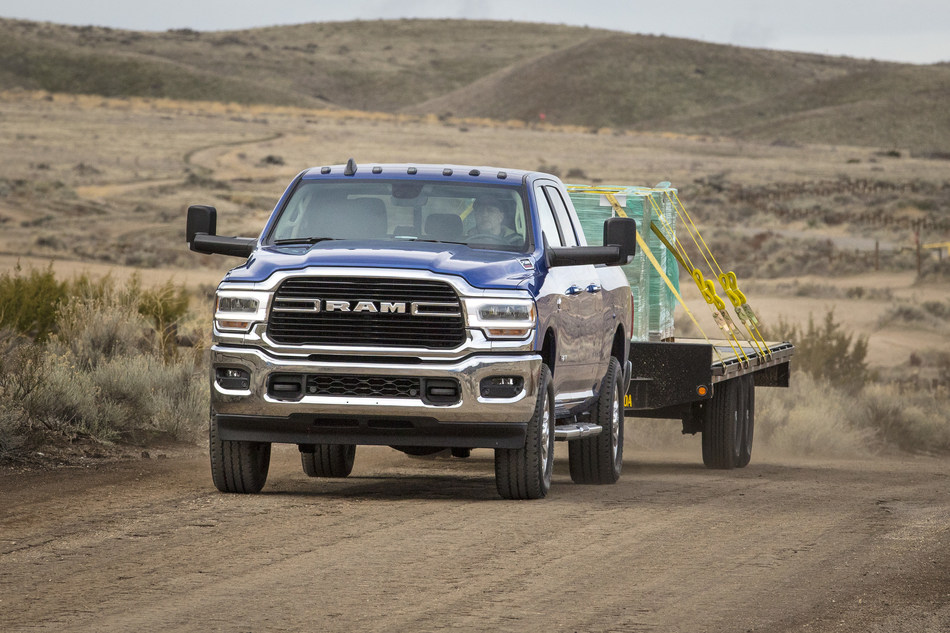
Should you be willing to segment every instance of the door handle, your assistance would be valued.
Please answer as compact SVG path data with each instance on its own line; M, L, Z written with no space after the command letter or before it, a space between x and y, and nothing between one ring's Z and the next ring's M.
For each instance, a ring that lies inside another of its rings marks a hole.
M589 293L593 293L600 292L602 288L599 284L593 283L589 284L585 290Z
M565 292L565 294L569 296L573 296L579 294L581 291L580 287L576 285L571 285Z

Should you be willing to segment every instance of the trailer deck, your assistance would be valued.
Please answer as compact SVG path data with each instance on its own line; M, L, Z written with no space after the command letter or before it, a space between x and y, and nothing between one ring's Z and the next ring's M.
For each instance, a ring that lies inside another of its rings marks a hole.
M719 383L752 374L755 386L788 387L789 363L795 349L791 342L766 342L763 350L751 343L743 342L738 345L724 341L709 341L702 339L679 339L674 342L631 342L630 357L632 364L632 378L625 403L628 414L643 417L681 418L685 409L712 398ZM744 357L737 352L741 349Z

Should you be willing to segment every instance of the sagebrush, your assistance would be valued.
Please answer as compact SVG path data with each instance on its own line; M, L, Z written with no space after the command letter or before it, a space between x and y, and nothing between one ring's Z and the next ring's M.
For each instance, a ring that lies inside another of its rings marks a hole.
M108 278L96 281L82 278L60 285L66 292L60 301L37 302L45 310L52 305L55 315L47 328L28 327L1 331L0 342L4 351L0 366L0 457L24 456L40 447L84 440L100 443L117 442L143 444L159 436L183 441L195 439L207 418L207 384L201 347L180 348L176 335L188 309L188 294L170 282L156 289L143 289L137 277L121 286ZM51 287L48 274L19 276L21 284Z

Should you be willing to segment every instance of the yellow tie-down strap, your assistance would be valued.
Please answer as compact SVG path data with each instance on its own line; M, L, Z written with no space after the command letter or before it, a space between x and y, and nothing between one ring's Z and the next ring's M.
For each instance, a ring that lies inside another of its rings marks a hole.
M664 282L707 342L712 343L689 308L672 282L666 274L663 268L655 257L643 238L639 230L636 234L637 243L641 250L656 270ZM628 217L612 193L605 193L606 198L610 203L615 213L620 217ZM713 350L719 358L720 362L725 363L716 346L712 345Z
M736 275L733 271L724 272L693 221L685 207L676 194L664 189L662 192L684 222L684 226L712 272L712 264L719 271L718 280L724 292L734 307L735 312L740 321L744 325L749 336L747 340L758 348L760 356L772 353L759 330L760 323L752 307L748 304L746 296L739 290ZM725 305L716 294L712 281L703 280L701 273L691 264L683 249L682 254L689 265L684 267L691 272L705 298L710 303L710 293L723 321L735 330L735 326L725 309ZM668 229L670 228L657 204L651 196L650 200L660 220ZM651 225L652 229L670 250L675 251L658 231L656 227Z

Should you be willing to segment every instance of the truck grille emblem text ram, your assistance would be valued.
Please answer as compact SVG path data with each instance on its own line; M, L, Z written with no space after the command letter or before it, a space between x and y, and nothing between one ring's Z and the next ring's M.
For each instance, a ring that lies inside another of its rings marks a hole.
M360 300L356 301L338 300L303 299L301 300L278 300L275 304L273 310L277 312L296 312L303 313L330 312L377 313L404 314L408 311L411 315L422 316L459 317L460 313L457 304L440 302L399 302Z

